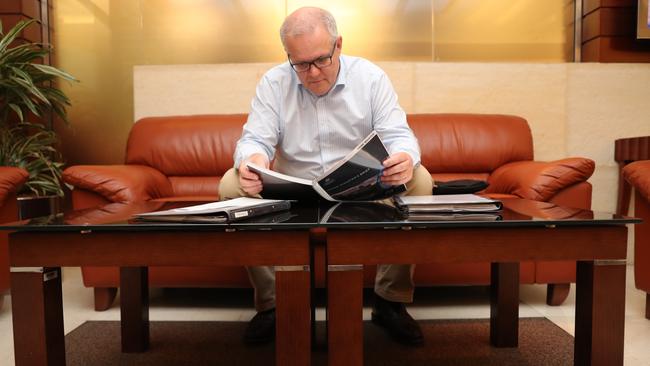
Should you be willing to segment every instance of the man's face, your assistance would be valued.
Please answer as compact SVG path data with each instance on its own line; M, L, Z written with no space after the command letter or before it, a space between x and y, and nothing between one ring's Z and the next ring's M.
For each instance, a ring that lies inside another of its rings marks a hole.
M292 64L315 62L320 59L323 60L331 55L332 59L331 65L319 68L312 64L306 71L297 72L298 77L306 88L317 96L321 96L327 93L335 83L337 78L340 62L339 58L342 42L341 37L336 38L335 46L331 43L331 38L327 30L322 27L318 27L312 34L305 34L298 36L290 37L286 37L285 42L286 51Z

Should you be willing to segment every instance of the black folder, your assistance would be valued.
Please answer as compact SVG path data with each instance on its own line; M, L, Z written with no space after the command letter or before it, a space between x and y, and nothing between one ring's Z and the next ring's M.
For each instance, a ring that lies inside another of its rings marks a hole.
M162 211L153 212L134 215L134 219L146 221L190 223L228 223L238 221L271 213L290 209L290 201L286 200L274 200L247 198L240 198L232 200L192 206Z

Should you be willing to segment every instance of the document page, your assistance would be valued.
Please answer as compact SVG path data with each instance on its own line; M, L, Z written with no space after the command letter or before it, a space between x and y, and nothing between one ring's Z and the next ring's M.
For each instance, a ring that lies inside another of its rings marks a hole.
M382 162L389 156L388 152L376 132L374 131L351 152L316 180L314 187L322 196L331 201L366 201L379 200L391 197L406 190L406 185L393 186L382 183L380 179L384 169Z
M242 208L247 208L264 204L279 203L283 200L258 199L256 198L243 197L224 201L213 202L204 204L185 207L161 211L138 214L138 216L150 216L173 215L193 215L217 213Z

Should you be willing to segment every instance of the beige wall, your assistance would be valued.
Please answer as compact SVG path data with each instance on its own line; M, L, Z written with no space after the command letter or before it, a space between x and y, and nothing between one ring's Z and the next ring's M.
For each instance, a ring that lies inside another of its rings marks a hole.
M615 64L439 63L385 62L378 64L389 74L405 110L410 113L439 112L468 112L514 114L527 118L533 132L536 160L552 160L570 156L583 156L596 160L596 172L590 180L594 187L593 210L614 212L616 206L617 168L613 158L614 140L623 137L650 135L650 103L648 99L650 83L650 64ZM136 66L134 70L134 108L135 120L145 116L212 113L247 113L258 79L273 64L263 63L242 64L151 66Z

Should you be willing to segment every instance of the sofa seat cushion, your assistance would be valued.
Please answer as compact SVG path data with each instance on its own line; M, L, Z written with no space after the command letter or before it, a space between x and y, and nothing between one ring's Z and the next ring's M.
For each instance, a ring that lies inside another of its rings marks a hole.
M474 180L487 181L490 173L442 173L430 172L431 175L434 182L445 182L455 180L466 180L464 179Z
M623 167L623 176L636 190L642 196L647 200L650 201L650 160L644 160L631 163Z
M172 187L174 196L209 196L213 197L218 196L218 188L221 177L213 176L170 176L168 178Z
M220 200L219 199L218 195L193 195L191 196L179 196L167 197L151 200L157 202L197 202L197 204L212 202Z

